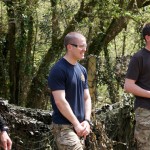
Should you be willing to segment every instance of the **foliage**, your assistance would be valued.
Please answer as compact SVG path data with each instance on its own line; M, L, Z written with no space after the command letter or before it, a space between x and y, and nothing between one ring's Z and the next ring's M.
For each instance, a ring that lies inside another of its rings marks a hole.
M118 59L116 58L124 57L127 55L131 55L141 47L144 45L143 40L141 40L139 32L144 22L149 20L149 1L141 0L134 1L134 0L125 1L121 0L73 0L75 1L59 0L56 1L38 0L33 1L25 0L20 1L0 1L1 8L0 15L1 20L0 37L0 50L1 48L0 57L0 81L2 84L0 91L1 96L11 100L10 102L18 105L36 108L49 109L49 92L47 86L47 76L51 67L59 58L63 56L65 52L63 46L63 39L66 34L71 31L81 31L87 38L88 48L87 57L84 64L90 74L92 69L89 68L88 63L90 63L88 58L92 54L98 58L100 58L95 66L96 66L96 85L94 79L92 80L94 87L98 87L93 93L98 97L103 97L101 103L105 103L106 98L110 104L120 100L119 99L123 91L123 82L126 68L124 68L122 73L122 66L127 66L127 63L123 65L124 62L121 62L121 67L118 68L120 62L117 63ZM95 98L95 104L99 102L98 98Z

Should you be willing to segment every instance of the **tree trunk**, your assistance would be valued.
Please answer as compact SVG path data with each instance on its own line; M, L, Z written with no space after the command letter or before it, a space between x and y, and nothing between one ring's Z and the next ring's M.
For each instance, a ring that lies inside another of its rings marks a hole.
M16 26L14 18L15 18L14 14L13 3L10 1L9 1L6 3L8 8L7 10L8 20L8 32L6 38L6 44L7 42L6 48L9 53L10 53L9 58L9 70L10 86L10 103L18 104L17 86L16 69L17 71L16 64L16 57L15 40Z
M32 52L31 54L32 50L33 38L34 33L33 24L33 18L32 16L28 16L29 20L28 27L26 46L25 48L26 48L24 52L24 56L22 56L23 58L21 59L25 61L20 62L22 67L19 69L21 69L20 72L20 83L21 83L19 96L21 100L19 105L24 106L25 106L27 99L27 93L28 93L31 82L32 77L33 63L32 61L34 60L33 57Z
M97 104L96 103L96 69L97 71L96 64L96 57L94 56L89 56L88 63L88 70L87 68L88 74L88 82L90 94L92 101L93 105Z
M58 41L58 38L60 35L59 23L57 17L58 17L57 10L57 1L53 1L53 0L51 1L52 7L52 45L48 52L43 59L42 63L41 64L37 73L36 77L34 77L31 85L29 93L28 92L27 102L26 106L28 107L35 108L41 108L46 109L47 105L48 88L47 83L47 76L49 69L48 71L49 65L50 60L51 62L57 58L58 58L60 54L61 56L61 52L57 52L57 55L56 53L56 49L60 50L60 49L64 47L59 45L62 45L61 41ZM57 57L55 56L58 55Z
M117 84L115 80L114 82L113 72L111 64L112 63L107 48L107 46L104 51L105 60L106 62L105 66L105 70L106 70L104 74L105 74L105 83L106 83L108 87L107 90L108 88L109 97L112 103L114 103L119 102L120 98L119 100L119 94L117 88Z

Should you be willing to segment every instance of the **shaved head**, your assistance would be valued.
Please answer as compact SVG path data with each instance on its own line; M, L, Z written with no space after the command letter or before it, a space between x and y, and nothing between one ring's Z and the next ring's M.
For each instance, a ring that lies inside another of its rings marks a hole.
M64 44L65 48L68 44L74 44L72 43L77 42L78 39L85 38L86 39L81 33L77 32L71 32L67 34L64 39Z

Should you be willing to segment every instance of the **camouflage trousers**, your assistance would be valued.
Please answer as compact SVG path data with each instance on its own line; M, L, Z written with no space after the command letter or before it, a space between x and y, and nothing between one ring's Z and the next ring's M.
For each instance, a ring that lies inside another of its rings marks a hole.
M54 139L58 150L84 150L84 140L82 139L79 138L81 137L78 137L74 130L72 125L61 125L52 123L51 127L53 135L54 135Z
M136 122L134 135L137 142L137 150L150 150L150 110L149 110L142 108L137 108L135 111L135 116Z

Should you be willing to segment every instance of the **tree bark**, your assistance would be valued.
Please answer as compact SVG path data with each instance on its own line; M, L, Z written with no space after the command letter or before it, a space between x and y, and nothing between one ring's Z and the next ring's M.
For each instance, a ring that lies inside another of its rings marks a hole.
M15 18L14 14L13 3L11 1L7 1L6 4L8 8L7 10L8 20L8 32L6 38L6 44L7 42L6 48L9 53L10 53L9 62L9 70L10 86L10 103L18 104L17 86L17 82L16 69L17 71L16 64L16 53L15 42L16 26L14 18Z

